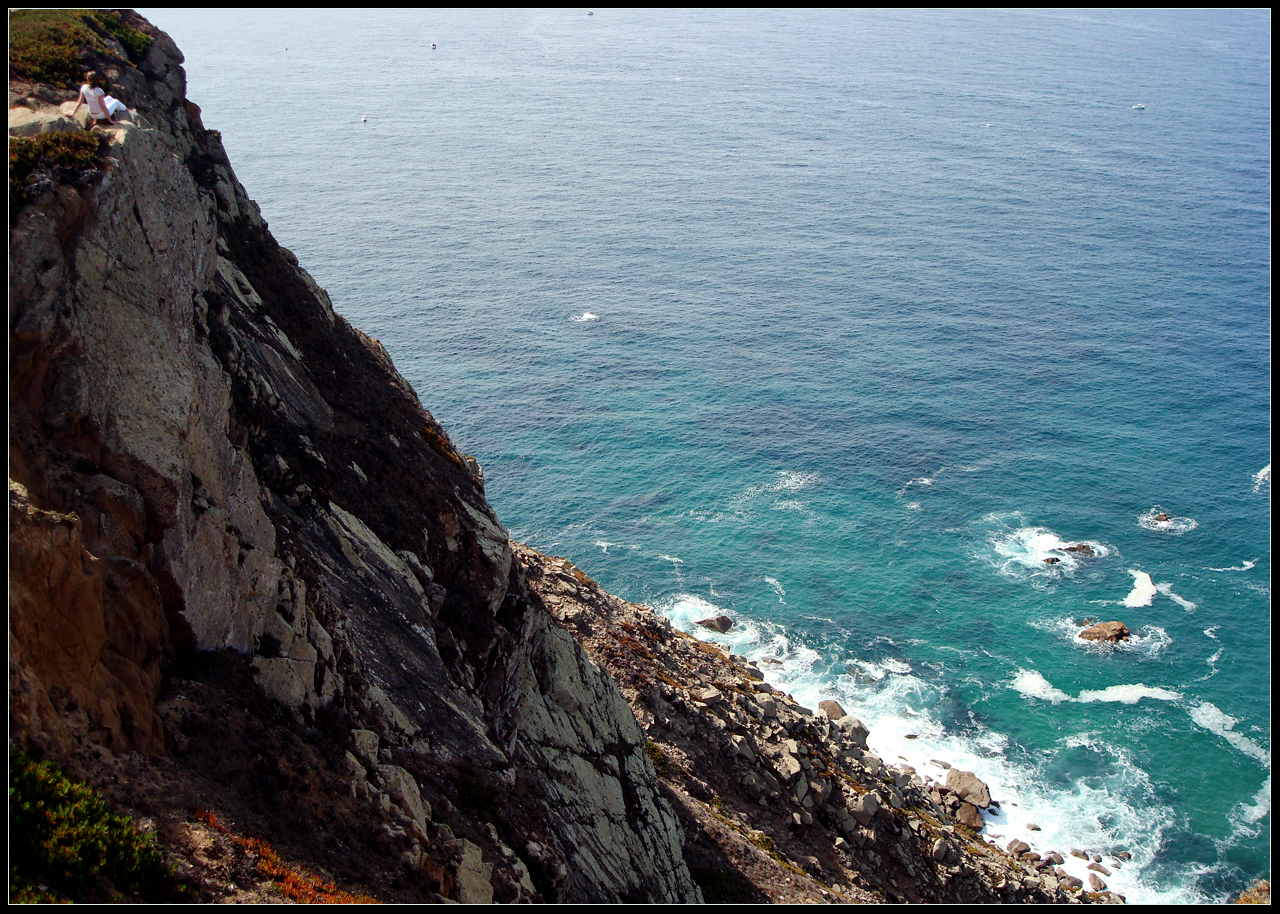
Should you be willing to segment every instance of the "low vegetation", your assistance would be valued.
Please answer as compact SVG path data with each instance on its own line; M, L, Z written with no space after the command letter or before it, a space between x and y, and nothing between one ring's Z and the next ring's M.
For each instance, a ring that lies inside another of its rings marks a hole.
M36 760L20 753L10 756L9 822L10 901L36 902L103 900L169 901L184 898L186 888L176 880L151 836L140 833L129 818L114 811L89 787L71 779L53 764Z
M97 174L100 161L108 142L107 137L100 133L82 133L50 132L27 138L13 137L9 138L9 189L11 210L35 198L42 191L61 183L83 186Z
M130 62L136 63L143 58L152 40L144 33L129 26L119 13L108 11L53 9L25 9L12 12L9 19L9 60L10 76L48 84L62 88L76 88L83 80L85 71L92 68L97 57L114 56L106 39L114 39L122 46Z
M367 895L353 895L284 861L269 843L261 839L237 835L221 823L213 813L203 810L196 810L196 817L199 821L232 839L241 849L256 859L258 872L274 881L278 890L287 898L296 903L321 904L377 904L377 900Z

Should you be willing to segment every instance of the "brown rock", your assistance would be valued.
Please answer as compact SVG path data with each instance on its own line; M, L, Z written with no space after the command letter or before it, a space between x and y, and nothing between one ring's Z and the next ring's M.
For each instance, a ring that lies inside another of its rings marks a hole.
M984 827L984 821L977 807L970 803L966 802L962 802L959 809L956 814L956 819L961 825L978 830Z
M720 633L725 633L732 627L733 621L731 618L725 615L720 615L701 620L699 620L696 624Z
M839 703L833 700L824 700L819 703L819 710L823 712L829 720L837 721L846 716L846 713Z
M1087 556L1094 556L1096 554L1093 548L1087 544L1083 543L1078 543L1063 548L1062 551L1078 555Z
M1108 642L1126 641L1130 639L1130 632L1123 623L1115 621L1096 624L1080 633L1080 637L1086 640Z
M948 771L946 788L964 800L980 808L985 808L991 805L991 798L988 786L972 772L953 768Z

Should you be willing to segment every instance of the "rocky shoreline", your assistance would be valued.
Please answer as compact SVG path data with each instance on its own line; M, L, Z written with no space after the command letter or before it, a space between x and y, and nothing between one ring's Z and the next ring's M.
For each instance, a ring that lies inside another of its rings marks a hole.
M1004 853L978 837L982 822L977 810L993 803L987 787L971 773L950 769L945 785L923 779L909 766L887 764L867 749L867 728L830 700L815 712L769 686L757 667L680 631L648 607L627 603L607 593L567 560L548 558L525 546L516 546L516 556L528 574L530 591L614 678L644 729L659 777L671 792L687 830L697 830L708 863L729 858L744 880L725 900L788 902L873 901L934 902L1121 902L1098 877L1087 885L1062 869L1063 857L1055 852L1040 854L1016 839Z

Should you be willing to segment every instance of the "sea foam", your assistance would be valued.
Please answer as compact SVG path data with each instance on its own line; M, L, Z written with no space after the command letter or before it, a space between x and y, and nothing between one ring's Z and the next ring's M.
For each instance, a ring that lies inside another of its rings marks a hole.
M1124 606L1132 608L1150 606L1158 590L1148 573L1131 568L1129 572L1135 580L1133 588L1123 601Z
M996 567L1004 574L1016 577L1031 577L1041 579L1053 579L1074 573L1083 561L1079 552L1071 551L1073 547L1087 547L1091 554L1086 558L1101 558L1109 556L1113 550L1105 544L1086 540L1067 541L1049 528L1032 526L992 533L991 541ZM1000 518L990 516L988 520Z
M1138 525L1147 530L1176 536L1180 536L1190 532L1198 527L1198 522L1191 518L1173 516L1157 504L1137 519Z
M1270 752L1242 734L1235 732L1234 727L1239 721L1208 702L1203 702L1189 711L1189 715L1194 723L1222 738L1244 754L1270 766Z

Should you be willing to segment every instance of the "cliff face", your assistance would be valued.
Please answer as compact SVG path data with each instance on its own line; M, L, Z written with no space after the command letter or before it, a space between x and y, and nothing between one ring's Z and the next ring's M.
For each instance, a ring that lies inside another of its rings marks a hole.
M102 128L111 140L102 174L85 187L57 186L15 211L10 233L10 724L12 741L76 763L131 752L172 759L213 783L233 768L237 738L199 704L215 691L234 705L249 679L269 700L255 727L287 733L287 745L325 745L329 754L303 763L245 749L246 764L282 768L317 781L306 792L317 811L326 788L388 826L390 846L412 871L394 879L460 898L689 901L701 898L681 857L682 836L645 753L643 735L610 678L528 596L504 529L485 500L478 466L455 449L376 342L349 325L290 253L277 245L185 91L181 54L166 36L132 15L129 23L153 38L144 58L131 65L121 47L104 62L111 89L135 110L128 125ZM10 80L11 123L25 133L84 129L70 117L72 92ZM491 796L515 798L490 827L468 832L466 809ZM242 785L243 817L258 815L281 791Z

